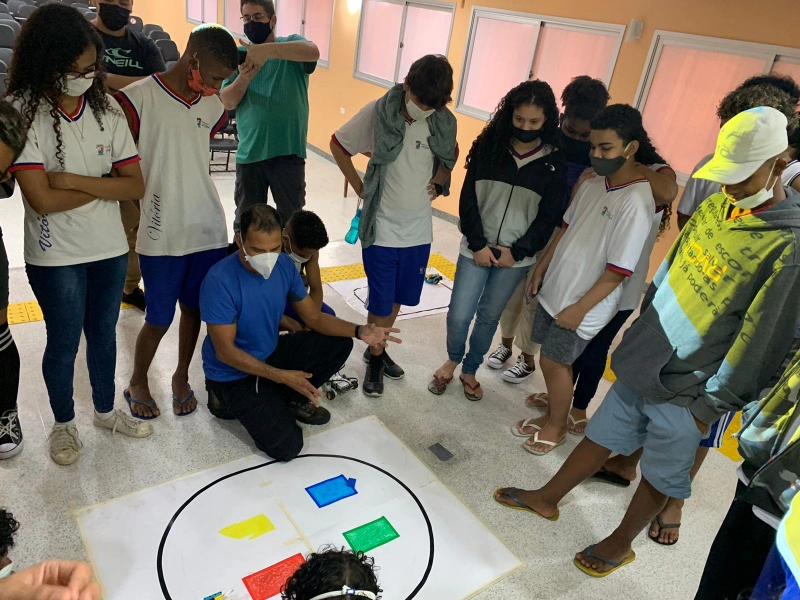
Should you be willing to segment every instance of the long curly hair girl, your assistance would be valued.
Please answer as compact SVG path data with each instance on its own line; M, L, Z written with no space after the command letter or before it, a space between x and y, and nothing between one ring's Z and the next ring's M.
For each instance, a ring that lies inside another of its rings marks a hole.
M631 106L624 104L616 104L607 107L591 121L592 129L613 129L626 145L633 141L639 142L639 147L635 155L636 162L647 165L666 162L658 153L643 125L641 113ZM671 205L666 205L663 210L659 231L659 237L669 228L672 211Z
M97 51L97 59L95 65L97 72L91 87L83 96L102 130L102 116L112 109L105 91L105 75L102 66L103 42L93 25L86 20L81 13L69 6L60 4L47 4L33 12L26 22L19 35L9 72L7 91L11 98L21 102L21 112L29 129L40 109L47 110L52 118L57 140L56 157L64 170L64 152L60 117L58 107L61 96L67 92L66 74L73 69L77 59L92 45Z
M468 168L472 160L479 157L499 167L507 154L512 134L514 110L519 106L532 105L541 108L544 113L545 121L541 130L540 139L545 143L557 148L559 141L559 111L554 94L549 84L540 80L524 81L508 92L500 102L492 117L474 142L467 157L465 166Z

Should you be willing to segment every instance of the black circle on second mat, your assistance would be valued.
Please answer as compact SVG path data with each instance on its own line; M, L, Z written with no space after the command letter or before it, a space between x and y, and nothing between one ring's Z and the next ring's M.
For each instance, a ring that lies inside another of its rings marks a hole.
M415 598L426 582L430 575L434 559L434 539L431 521L421 502L409 487L389 472L368 462L347 456L326 454L307 454L297 456L294 460L315 457L343 459L362 464L375 470L389 477L402 487L413 499L417 505L427 526L429 541L429 554L427 566L422 578L405 600L410 600ZM219 478L197 491L178 509L169 522L160 541L157 556L157 572L160 586L165 600L173 600L168 590L162 567L163 554L167 539L174 524L182 512L188 507L190 503L203 493L215 485L221 482L241 474L269 466L282 461L275 460L237 471Z

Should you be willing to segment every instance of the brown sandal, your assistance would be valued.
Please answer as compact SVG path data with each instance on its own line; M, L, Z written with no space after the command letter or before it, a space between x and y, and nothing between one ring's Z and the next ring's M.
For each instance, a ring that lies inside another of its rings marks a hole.
M480 401L483 397L483 392L480 383L474 386L467 382L460 376L459 378L463 386L465 396L468 400L473 401ZM477 394L480 392L480 395Z
M444 394L446 390L449 383L452 382L453 376L451 376L448 378L444 378L434 374L433 379L428 386L428 391L436 395L440 395Z

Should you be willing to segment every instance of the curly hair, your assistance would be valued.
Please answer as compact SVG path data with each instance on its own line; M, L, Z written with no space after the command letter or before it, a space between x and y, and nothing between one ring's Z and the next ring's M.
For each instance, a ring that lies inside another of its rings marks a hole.
M573 78L560 94L565 116L567 117L590 121L602 110L607 106L610 96L604 83L587 75L583 75Z
M472 160L479 159L491 161L498 169L508 151L509 143L512 137L513 121L513 113L517 107L530 105L540 107L544 113L545 119L539 139L553 147L558 147L560 142L559 129L559 113L554 94L549 84L540 80L531 80L522 83L510 90L500 102L490 120L475 140L466 159L465 167L469 168Z
M739 90L751 87L766 85L775 87L788 94L793 100L796 105L800 100L800 88L793 78L787 75L780 75L775 73L771 73L766 75L757 75L749 78L737 88Z
M342 589L345 585L353 589L372 592L379 596L383 591L378 585L373 559L366 556L361 552L355 553L343 548L327 547L309 555L306 562L288 579L282 590L282 600L309 600L317 595Z
M592 120L591 127L595 130L613 130L623 141L626 145L636 140L640 145L635 154L635 161L646 166L658 163L666 163L665 159L658 153L643 125L642 116L638 110L628 104L614 104L604 109ZM659 229L659 237L669 229L672 212L672 205L665 205L662 213L662 217Z
M4 509L0 509L0 559L5 558L8 554L9 550L14 546L14 541L13 537L19 528L19 523L14 519L13 514Z
M790 94L771 84L751 85L745 86L743 85L729 93L721 100L716 113L721 122L729 120L741 112L762 106L770 107L780 111L790 120L795 113L797 102Z
M793 158L796 159L800 158L800 113L796 113L790 120L787 128L789 148Z
M287 222L287 226L291 224L293 242L296 247L295 249L318 250L328 245L329 241L328 235L324 224L320 218L316 213L305 210L298 210L291 216Z
M48 4L34 11L27 20L18 37L14 54L10 67L7 88L8 95L21 103L21 111L29 130L41 107L47 110L52 118L57 142L56 156L63 171L65 167L61 119L58 109L60 99L67 91L65 76L73 67L74 63L90 46L94 46L97 52L96 68L97 73L90 88L85 92L84 97L101 129L105 129L101 117L112 109L105 91L105 74L102 62L103 42L95 27L84 18L82 14L70 6L59 4Z

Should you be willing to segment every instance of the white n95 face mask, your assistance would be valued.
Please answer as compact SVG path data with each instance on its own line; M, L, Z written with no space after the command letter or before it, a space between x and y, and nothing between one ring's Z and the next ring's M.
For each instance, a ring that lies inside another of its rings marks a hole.
M248 255L243 245L243 250L245 255L245 259L251 267L261 275L265 279L269 279L279 257L279 253L275 253L269 252L260 254L253 256Z
M414 101L409 98L406 104L406 109L409 115L413 120L417 121L426 119L434 113L436 109L430 109L426 111L421 109Z

